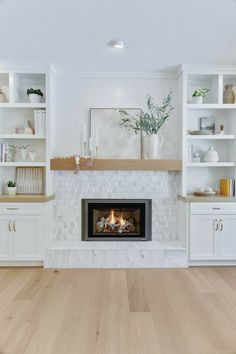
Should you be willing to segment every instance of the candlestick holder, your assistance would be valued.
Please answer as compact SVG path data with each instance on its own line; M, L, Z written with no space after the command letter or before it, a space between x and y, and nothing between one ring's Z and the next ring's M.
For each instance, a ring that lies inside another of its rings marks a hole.
M85 158L87 155L87 143L88 142L84 141L83 148L84 149L83 154Z
M98 153L99 149L97 145L96 144L95 153L95 158L98 159Z
M75 165L76 165L74 173L77 174L78 174L80 166L80 156L75 156Z

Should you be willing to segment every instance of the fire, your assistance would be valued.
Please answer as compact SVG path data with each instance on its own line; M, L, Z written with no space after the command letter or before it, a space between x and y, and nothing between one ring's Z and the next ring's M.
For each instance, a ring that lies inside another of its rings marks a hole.
M116 219L114 215L114 211L112 208L109 221L110 223L111 224L116 224Z
M123 218L122 212L121 215L119 219L118 220L121 226L123 226L127 223L126 222Z

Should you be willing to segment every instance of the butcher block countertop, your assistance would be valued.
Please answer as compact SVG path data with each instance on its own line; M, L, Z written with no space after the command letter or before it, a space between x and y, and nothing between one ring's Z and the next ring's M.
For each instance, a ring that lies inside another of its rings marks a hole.
M236 197L228 197L219 195L213 196L196 196L192 195L184 196L178 195L178 200L179 200L192 203L193 202L204 203L225 202L236 202Z
M55 199L55 195L17 195L13 196L5 195L0 195L0 203L45 203Z

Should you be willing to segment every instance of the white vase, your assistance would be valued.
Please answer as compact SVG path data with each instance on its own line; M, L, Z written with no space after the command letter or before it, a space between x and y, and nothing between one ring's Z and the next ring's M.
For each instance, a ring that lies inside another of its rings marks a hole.
M29 151L28 153L29 157L32 162L35 160L36 156L37 153L34 151Z
M203 97L201 96L193 96L192 99L192 103L197 104L202 104L203 102Z
M8 195L14 196L15 194L16 196L17 188L17 187L8 187Z
M217 151L212 147L210 147L206 153L204 155L203 160L204 162L208 162L212 163L220 161L219 160L219 156Z
M160 158L159 153L159 151L164 141L164 137L162 135L156 134L151 134L149 135L143 135L142 138L142 157L145 159L156 159Z
M40 103L41 101L41 96L37 94L29 94L29 99L30 103Z
M20 151L21 159L23 162L26 161L27 155L27 150L25 149L21 149Z

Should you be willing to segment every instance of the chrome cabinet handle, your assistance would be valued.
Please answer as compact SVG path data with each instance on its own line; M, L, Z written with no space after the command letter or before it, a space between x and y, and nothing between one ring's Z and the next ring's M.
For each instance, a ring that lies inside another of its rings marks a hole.
M14 232L16 232L16 221L14 219L13 228Z
M16 208L12 207L12 208L9 207L5 209L10 210L18 210L20 208Z
M212 207L213 210L221 210L221 208L219 207Z
M214 220L214 224L215 228L214 231L218 231L219 225L218 224L218 220L216 219Z
M11 225L11 221L9 221L8 228L9 232L12 232Z
M221 219L220 222L220 229L218 230L222 231L223 229L223 223Z

